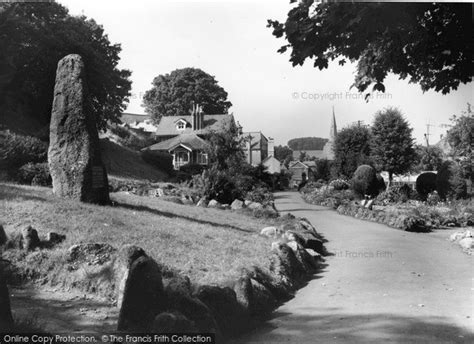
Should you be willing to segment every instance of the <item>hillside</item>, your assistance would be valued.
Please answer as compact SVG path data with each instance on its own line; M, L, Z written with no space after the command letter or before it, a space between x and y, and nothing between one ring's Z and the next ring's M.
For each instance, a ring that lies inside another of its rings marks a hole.
M104 163L110 176L120 178L143 179L154 181L163 181L169 176L164 172L145 162L142 158L139 152L133 150L106 139L101 139L101 146Z
M328 142L328 139L317 137L303 137L301 138L295 138L288 141L288 147L292 149L294 151L306 151L319 150L323 150L324 145Z

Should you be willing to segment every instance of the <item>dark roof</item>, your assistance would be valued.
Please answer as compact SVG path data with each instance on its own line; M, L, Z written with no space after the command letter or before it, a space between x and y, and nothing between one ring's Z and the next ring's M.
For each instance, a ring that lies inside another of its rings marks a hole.
M150 116L145 114L138 114L126 113L122 113L120 119L122 123L127 124L132 124L138 122L142 122L148 119L150 119Z
M183 134L169 139L150 146L143 149L144 150L164 151L168 151L172 150L181 145L193 151L196 150L203 150L208 147L208 143L195 134L191 133L189 134Z
M207 134L213 131L220 132L229 130L230 126L234 119L232 114L212 115L204 115L204 125L203 129L199 130L193 130L191 126L192 120L192 115L184 116L170 116L162 117L157 127L156 134L158 136L166 136L187 134L191 133L200 134ZM185 120L189 125L183 130L177 130L176 122L181 119Z

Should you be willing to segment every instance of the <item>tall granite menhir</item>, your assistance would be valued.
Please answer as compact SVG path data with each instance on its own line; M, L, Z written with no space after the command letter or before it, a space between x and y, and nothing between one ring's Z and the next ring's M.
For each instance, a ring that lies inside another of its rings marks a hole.
M57 196L90 203L105 204L110 203L107 174L101 158L98 134L95 117L92 111L90 98L88 93L85 72L85 67L81 56L74 54L66 56L59 61L56 73L56 78L50 128L50 142L48 154L48 161L53 184L53 193Z

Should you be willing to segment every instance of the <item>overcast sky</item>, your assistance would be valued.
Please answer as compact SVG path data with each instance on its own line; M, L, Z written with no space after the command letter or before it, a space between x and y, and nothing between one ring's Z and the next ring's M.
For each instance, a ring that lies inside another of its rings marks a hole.
M334 105L338 129L359 120L371 124L375 111L390 106L398 107L409 121L414 129L414 137L421 143L428 123L430 125L431 143L435 143L445 131L440 125L448 123L451 116L465 110L467 102L473 103L473 84L462 85L458 90L447 95L431 92L423 93L418 85L403 81L392 75L386 81L386 94L367 102L354 89L350 90L355 70L354 65L341 66L334 64L324 71L313 68L310 61L302 67L292 67L289 61L289 55L275 52L285 41L275 38L266 26L267 19L277 19L283 22L290 7L289 0L249 1L177 1L139 0L134 1L112 0L58 0L69 9L71 14L84 14L102 24L112 43L120 43L122 47L120 67L132 70L132 96L127 112L144 113L141 99L145 91L151 88L151 82L155 76L168 73L177 68L192 67L200 68L215 77L221 86L226 90L233 105L230 110L247 131L261 131L267 136L274 137L277 144L285 144L291 138L309 136L328 137L331 114Z

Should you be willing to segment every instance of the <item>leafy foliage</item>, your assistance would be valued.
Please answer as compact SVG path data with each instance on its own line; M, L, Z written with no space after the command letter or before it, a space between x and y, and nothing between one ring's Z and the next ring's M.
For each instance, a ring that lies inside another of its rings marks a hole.
M328 139L316 137L304 137L300 138L296 138L289 140L287 144L290 149L294 151L298 150L299 151L318 150L322 150L325 144L327 143Z
M240 136L240 131L236 124L232 122L228 131L222 132L212 132L208 137L209 145L207 151L208 157L210 164L221 170L236 168L238 168L245 163L245 156L242 148L243 144L243 140Z
M324 2L315 6L313 0L303 0L290 10L285 23L269 20L267 26L273 28L273 35L278 38L283 37L289 42L277 51L283 53L291 47L290 60L293 66L302 65L306 59L312 60L315 68L323 69L328 68L329 62L339 58L339 64L343 66L347 61L358 62L354 85L361 93L373 85L371 90L385 92L383 81L389 72L396 74L402 79L408 78L411 83L419 83L423 91L433 89L444 94L456 89L460 83L469 83L473 75L472 53L473 49L471 11L471 4L447 3L350 3Z
M354 126L344 128L337 134L334 147L335 161L336 167L339 174L345 177L349 177L352 176L357 167L362 164L366 164L370 162L370 141L371 137L370 130L366 127L354 125Z
M21 135L13 133L7 130L8 131L0 131L0 168L8 170L14 170L27 163L37 163L46 161L48 148L46 143L34 137Z
M279 145L274 147L274 154L275 158L279 160L281 162L287 167L289 166L289 162L293 160L293 150L287 146L283 146Z
M89 91L92 98L92 107L99 129L105 129L107 121L118 123L120 114L125 108L125 104L128 100L131 83L129 79L131 72L117 68L121 48L119 44L111 44L101 25L97 24L93 19L88 19L84 16L77 17L69 15L65 7L55 2L39 3L4 3L0 4L0 64L2 68L0 75L0 106L6 104L15 112L20 106L26 117L47 127L50 119L57 62L66 55L74 53L81 55L84 60ZM14 116L7 117L13 121Z
M394 174L402 174L408 171L416 157L413 147L412 128L410 128L408 123L403 117L398 109L392 108L388 108L376 114L372 128L371 154L377 165L383 170L389 172L389 179L390 183Z
M415 150L417 157L418 164L415 167L416 170L421 171L436 171L441 165L443 161L442 156L443 158L443 153L439 147L433 146L417 146Z
M184 68L182 69L177 69L168 74L160 75L154 78L152 83L153 87L145 93L143 104L147 113L150 114L155 123L159 123L162 116L178 116L187 115L192 107L192 104L199 104L202 108L203 112L207 114L226 114L232 105L227 99L228 94L218 83L215 77L197 68Z
M473 168L474 154L473 149L474 115L470 104L468 104L467 109L460 117L455 116L451 119L454 125L448 132L448 141L454 149L454 153L458 158L460 164L466 177L474 181L474 173Z

